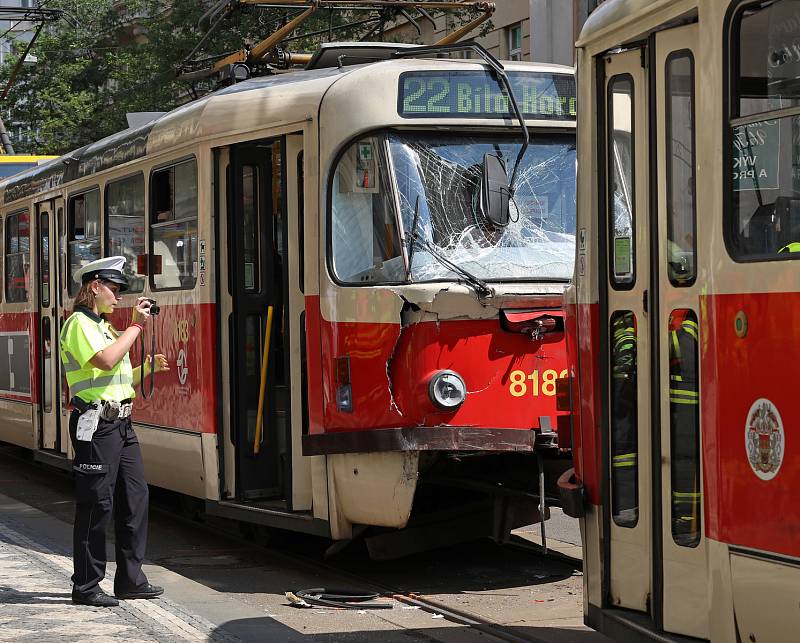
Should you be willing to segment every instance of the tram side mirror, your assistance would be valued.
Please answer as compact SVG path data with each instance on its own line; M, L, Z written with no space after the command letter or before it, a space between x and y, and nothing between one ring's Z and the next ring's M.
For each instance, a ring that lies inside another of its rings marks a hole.
M509 222L510 185L504 161L498 156L491 154L484 154L483 168L478 205L480 215L494 227L506 227Z

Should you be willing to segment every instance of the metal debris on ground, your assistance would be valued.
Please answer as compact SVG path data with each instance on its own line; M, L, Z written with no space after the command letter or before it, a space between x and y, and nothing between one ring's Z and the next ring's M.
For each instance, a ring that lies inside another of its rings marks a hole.
M286 592L286 597L293 606L300 607L313 607L317 606L359 610L372 609L393 609L393 601L386 601L374 600L381 598L380 594L367 592L342 589L313 588L311 589L298 590L294 592Z

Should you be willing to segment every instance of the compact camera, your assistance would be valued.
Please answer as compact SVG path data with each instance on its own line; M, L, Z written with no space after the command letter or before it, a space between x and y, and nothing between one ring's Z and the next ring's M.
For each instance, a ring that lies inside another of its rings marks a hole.
M151 315L158 315L160 312L160 307L157 305L156 300L152 299L148 299L150 306L149 311Z

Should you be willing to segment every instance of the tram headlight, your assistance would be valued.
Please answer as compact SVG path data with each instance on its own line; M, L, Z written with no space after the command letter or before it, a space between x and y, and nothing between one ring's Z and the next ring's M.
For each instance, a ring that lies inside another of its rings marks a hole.
M428 390L430 399L436 407L442 410L452 411L456 409L465 401L467 392L465 383L461 376L453 371L447 370L434 374L430 380Z

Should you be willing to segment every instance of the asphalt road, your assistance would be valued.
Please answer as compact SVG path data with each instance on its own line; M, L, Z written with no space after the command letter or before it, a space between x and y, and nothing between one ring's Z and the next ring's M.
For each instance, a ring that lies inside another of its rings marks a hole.
M176 517L181 506L172 495L155 492L151 517L146 571L152 582L166 586L168 599L218 625L220 631L246 641L454 641L493 641L492 636L397 602L392 610L295 609L288 604L284 592L313 587L393 588L397 591L422 595L449 609L467 612L507 628L516 635L550 643L591 643L609 640L582 625L582 574L576 566L516 548L502 547L486 540L421 554L395 561L376 562L369 559L365 548L356 543L333 560L323 562L322 554L329 543L317 538L283 533L267 547L264 531L246 530L250 539L222 534L219 528L230 529L231 523L212 525ZM73 509L70 477L65 473L18 459L20 450L0 446L0 494L47 517L47 534L69 547ZM575 526L567 517L554 515L547 537L575 538ZM25 517L25 510L17 510L18 516Z

